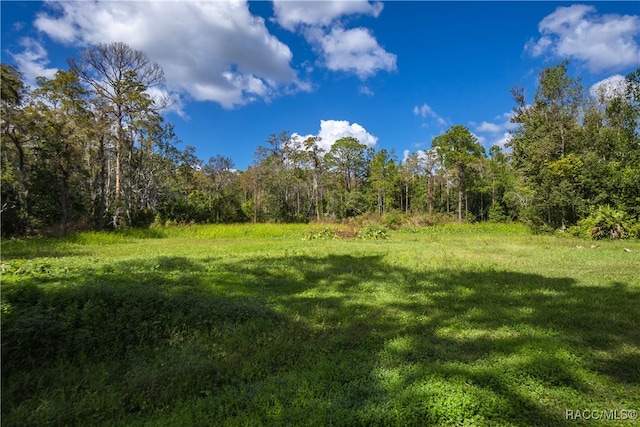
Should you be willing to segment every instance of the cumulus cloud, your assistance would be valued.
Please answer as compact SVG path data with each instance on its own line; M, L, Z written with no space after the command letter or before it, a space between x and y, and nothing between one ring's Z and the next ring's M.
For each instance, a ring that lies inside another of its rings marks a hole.
M174 113L185 120L190 119L184 110L184 102L177 93L172 93L163 88L156 86L147 89L146 92L154 101L156 105L163 106L162 111Z
M396 55L386 52L378 43L369 29L363 28L346 29L334 28L328 33L321 36L314 40L320 47L323 56L324 66L333 71L345 71L355 74L363 80L382 70L391 71L396 70Z
M561 58L571 58L585 63L592 72L600 72L606 70L621 70L628 67L633 67L640 64L640 48L637 38L640 33L640 16L623 15L613 14L600 15L596 13L596 7L589 5L574 5L567 7L559 7L540 22L538 28L541 35L540 39L531 38L524 47L534 58L548 53Z
M423 168L427 170L434 171L440 168L438 160L439 156L437 154L436 150L432 149L426 150L420 150L413 152L409 150L403 150L403 156L402 163L406 164L408 160L411 155L415 155L418 161L418 165Z
M37 77L41 77L52 78L58 70L57 68L46 68L49 62L48 53L39 42L31 38L26 37L20 40L20 44L24 49L21 53L11 54L18 68L24 75L27 82L33 84Z
M288 46L269 33L262 18L252 15L245 0L234 0L226 2L114 2L48 2L51 10L39 14L35 21L35 26L54 40L67 45L84 46L120 41L146 53L154 62L158 62L164 69L168 88L186 93L195 100L217 102L227 109L259 99L267 100L281 93L302 90L310 90L310 85L299 80L296 71L291 67L292 53Z
M349 15L366 15L378 17L384 6L379 2L371 3L365 0L306 2L296 2L284 0L275 0L274 5L275 20L283 27L293 32L297 31L302 34L318 53L320 57L319 63L330 70L355 74L363 80L381 71L393 71L397 69L397 55L388 52L380 46L370 29L361 27L346 29L340 19Z
M304 135L304 136L295 132L291 134L291 139L293 140L297 140L303 142L309 139L309 138L313 138L317 136L310 134Z
M508 132L505 132L502 136L502 137L494 141L492 145L496 145L500 147L502 149L504 149L506 145L512 138L512 134Z
M476 132L491 133L495 134L508 130L513 129L517 126L513 123L511 123L511 119L515 113L511 112L506 112L495 117L496 123L491 122L483 121L479 124L474 122L470 122L470 124Z
M352 124L346 120L320 120L320 129L317 135L301 135L295 132L291 135L292 139L297 139L300 141L305 141L309 138L314 137L319 138L318 142L318 146L326 152L330 151L333 144L338 140L345 137L355 137L360 143L373 148L379 139L367 131L364 127L357 123Z
M407 149L406 148L403 152L403 156L402 163L406 164L407 160L408 160L410 155L415 154L419 160L424 161L427 157L427 155L425 150L420 150L413 152Z
M479 124L472 122L470 124L475 132L483 133L489 135L485 136L474 134L478 139L481 145L486 145L487 141L491 143L488 145L499 145L502 149L511 138L510 130L514 129L518 126L510 121L514 113L512 112L508 112L495 117L496 123L484 121Z
M364 144L369 147L373 147L377 142L378 138L366 131L364 127L357 123L350 124L348 120L321 120L320 125L320 129L318 136L322 139L319 143L320 147L328 151L336 140L346 137L354 137L362 144Z
M496 133L502 130L502 126L494 123L491 123L484 121L481 124L476 127L476 131L481 132L485 132Z
M486 143L487 139L486 137L479 135L476 134L472 132L470 133L475 137L477 141L480 145L484 145Z
M589 88L589 92L592 97L598 101L604 103L618 97L626 97L629 83L624 76L615 74L594 84Z
M438 115L428 104L425 103L421 106L414 106L413 111L414 115L422 117L424 119L430 117L434 119L438 124L442 126L446 126L447 121Z
M406 163L406 162L408 158L411 153L410 150L406 149L403 152L403 158L402 163Z
M273 2L275 18L279 25L288 30L292 31L302 26L329 26L337 19L345 15L357 14L378 17L383 8L383 4L380 2L371 3L366 0L336 1L303 1L275 0Z

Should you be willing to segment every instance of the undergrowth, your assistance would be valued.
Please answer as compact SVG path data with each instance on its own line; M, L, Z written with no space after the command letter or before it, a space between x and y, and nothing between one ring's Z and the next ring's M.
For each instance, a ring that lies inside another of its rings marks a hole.
M609 206L601 206L591 212L589 216L579 221L577 225L568 230L571 235L582 237L589 237L596 240L607 239L613 239L640 238L640 222L634 221L628 214L623 211L617 210Z

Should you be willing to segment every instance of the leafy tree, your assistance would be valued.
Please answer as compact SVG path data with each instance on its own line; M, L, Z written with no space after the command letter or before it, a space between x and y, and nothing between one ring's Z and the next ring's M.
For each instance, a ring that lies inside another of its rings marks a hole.
M124 192L123 163L127 160L129 180L132 174L134 142L146 124L159 121L158 111L167 106L167 98L157 101L148 96L147 90L164 82L164 72L158 64L151 62L145 53L134 49L121 42L107 44L99 44L80 53L79 58L69 58L69 67L82 81L86 83L99 101L102 109L106 114L106 118L112 124L115 149L115 179L114 198L115 210L113 220L114 227L119 225L123 213L129 215L131 193L133 192L131 186Z
M288 131L283 131L278 134L271 134L266 141L267 145L258 147L254 156L256 160L255 164L262 190L260 193L261 199L256 205L262 207L264 215L270 220L288 222L295 221L300 210L298 201L299 193L299 181L296 177L296 156L298 147Z
M1 193L0 210L2 221L2 234L21 234L26 232L30 218L28 168L30 146L29 148L30 138L28 130L32 121L23 109L28 97L28 89L20 72L15 67L2 63L1 68L1 109L0 120L2 136L1 141L2 146L1 177Z
M518 216L518 206L517 197L510 198L510 192L515 191L517 176L510 161L511 155L502 151L499 146L493 145L489 150L488 168L486 177L487 183L487 188L491 201L489 209L489 220L499 222L510 218L514 218Z
M51 80L41 77L37 78L38 88L33 92L34 102L27 108L35 119L30 131L34 136L34 149L36 153L35 169L40 175L40 179L36 182L40 190L34 195L35 203L41 205L54 195L58 199L50 202L53 211L40 213L39 217L47 224L52 223L55 219L51 216L59 216L59 233L66 234L69 223L74 217L78 218L88 211L87 195L89 173L87 160L88 142L93 137L94 119L87 100L87 93L81 85L76 74L59 70Z
M240 176L240 182L245 194L242 206L243 211L246 216L251 219L254 224L263 220L262 197L262 190L263 186L262 177L263 176L260 165L251 165Z
M610 205L637 216L640 197L640 142L638 135L638 122L640 115L638 96L638 70L626 77L626 88L599 93L592 99L585 99L579 79L568 77L567 72L568 63L564 61L556 66L547 68L540 73L540 82L536 91L533 104L527 105L522 89L511 90L517 105L512 121L520 125L514 132L510 145L513 149L513 163L520 176L520 189L529 194L528 218L537 224L543 220L552 227L564 227L575 223L597 206Z
M444 166L455 171L456 177L456 184L458 192L458 221L462 222L462 206L466 188L470 185L467 183L465 188L465 180L472 169L473 165L477 164L484 155L484 149L478 142L476 137L464 126L460 125L456 125L446 131L446 133L435 138L432 143L432 147L443 160Z
M367 175L368 161L367 157L369 153L366 145L362 144L354 137L345 137L336 141L324 158L327 171L331 176L333 185L332 198L332 211L341 218L358 214L366 211L366 203L363 194L359 191L363 184Z
M597 141L593 155L589 157L590 163L584 167L590 172L590 183L600 181L598 187L603 189L609 197L603 197L598 205L611 204L635 217L640 219L640 68L625 77L626 86L623 91L616 96L599 100L601 116L600 132L588 136ZM599 169L594 160L595 154L601 165L606 165L606 171L601 175L594 176Z
M372 158L370 164L370 183L375 195L377 214L382 215L391 207L393 207L393 191L395 190L398 179L398 169L395 160L395 156L393 151L390 152L385 149L381 149Z
M513 132L513 137L509 144L513 149L514 166L521 172L534 192L535 215L545 218L553 227L577 220L580 195L580 190L575 176L569 177L568 173L577 173L576 168L567 168L568 163L563 159L570 154L582 151L583 141L580 137L580 119L584 104L580 80L567 76L568 61L563 61L555 66L544 69L540 74L540 81L531 106L527 105L522 89L511 90L517 105L512 121L520 126Z
M400 204L401 208L404 212L408 212L412 206L414 197L416 191L415 187L420 175L420 165L419 153L415 152L408 155L404 162L398 167L398 177L401 188L400 195Z
M320 137L310 137L304 141L302 154L304 159L303 161L307 170L311 172L308 175L312 181L309 184L310 194L313 201L316 220L319 221L323 213L323 207L324 187L322 179L325 167L324 156L323 158L324 150L318 144L320 141Z
M531 106L527 105L523 90L519 88L512 89L512 93L517 104L512 122L522 125L514 133L509 146L513 148L514 160L517 167L523 169L529 176L537 176L544 167L545 162L556 160L575 150L579 140L576 132L583 103L582 92L582 87L579 79L570 78L567 74L568 61L563 61L555 66L544 69L539 76L540 81Z
M244 219L242 214L240 198L238 196L239 189L238 184L238 176L234 169L234 164L232 159L225 156L218 155L209 159L207 163L203 166L202 171L210 180L207 186L212 198L213 212L213 222L238 222Z
M366 145L362 144L354 137L343 137L335 142L325 157L328 167L334 170L341 178L344 190L347 192L356 191L364 178L366 171L366 159L365 155L367 149Z

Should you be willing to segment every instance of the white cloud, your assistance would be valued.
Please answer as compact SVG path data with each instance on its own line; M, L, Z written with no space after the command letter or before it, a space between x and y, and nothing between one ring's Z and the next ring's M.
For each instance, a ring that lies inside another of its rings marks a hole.
M540 22L538 28L542 37L536 41L534 37L525 45L525 50L535 57L548 53L558 57L576 59L585 63L592 72L600 72L606 70L621 70L628 67L633 67L640 64L640 48L637 38L640 33L640 16L634 15L623 15L614 14L600 15L596 13L596 7L589 5L574 5L567 7L559 7Z
M535 57L541 56L546 51L548 50L553 43L549 37L542 37L536 42L534 38L532 38L527 42L525 46L525 50L529 51L532 56Z
M438 115L428 104L425 103L421 106L414 106L413 111L414 115L422 117L424 119L428 117L435 119L438 124L442 126L447 126L447 121Z
M178 94L169 92L165 89L155 86L147 89L146 92L156 103L156 105L166 105L163 109L164 112L171 112L176 114L185 120L190 119L184 110L184 103Z
M402 163L406 163L408 159L411 154L415 154L419 160L423 162L427 159L427 151L423 150L418 150L414 152L409 151L411 150L405 149L403 152L403 158Z
M501 119L505 119L508 121L510 121L513 116L514 118L515 112L513 111L508 111L510 112L506 112L495 117L496 120Z
M500 131L503 127L500 125L483 121L480 125L476 127L476 131L481 132L485 132L496 133Z
M363 80L382 70L391 71L396 70L396 55L386 52L378 43L368 28L356 28L347 30L340 28L333 28L329 33L314 37L313 41L319 45L325 66L332 71L344 71L354 73Z
M424 119L428 115L433 113L433 111L431 107L425 103L421 107L415 106L414 107L413 111L415 115L419 115L423 117Z
M495 134L502 132L506 130L514 129L516 125L510 121L513 116L513 112L502 113L494 118L501 121L498 123L493 123L484 121L478 125L478 124L474 122L470 122L476 132L479 132Z
M506 144L510 141L511 141L512 137L511 133L507 132L505 132L502 136L502 137L496 140L492 143L492 145L496 145L500 147L502 149L504 149Z
M301 135L295 132L291 135L291 139L297 139L303 142L312 137L320 139L317 142L319 147L323 149L325 153L329 151L334 143L338 140L345 137L354 137L362 144L372 147L377 143L378 138L366 131L364 127L357 123L352 124L346 120L320 120L320 129L317 135Z
M292 53L288 46L269 33L262 18L252 15L245 0L190 2L157 1L141 2L50 2L51 12L39 14L34 25L54 40L68 45L83 46L120 41L146 53L154 62L158 62L164 69L168 88L189 94L193 99L218 102L227 109L259 99L267 100L281 93L310 89L310 85L300 81L295 70L291 68Z
M316 136L311 134L305 135L304 136L295 132L291 134L291 139L294 140L296 139L302 142L306 141L307 139L316 137Z
M471 133L477 140L477 141L480 145L484 145L486 143L487 139L486 137L478 135L472 132Z
M375 93L368 87L366 86L360 86L359 91L360 94L368 96L374 96Z
M592 85L589 89L590 95L599 102L604 103L617 97L624 97L627 93L629 83L623 75L613 75Z
M359 28L345 29L340 19L348 15L366 15L378 17L384 5L380 2L371 3L365 0L337 1L299 1L277 0L274 3L275 22L292 32L298 31L313 46L320 56L320 64L333 71L352 73L364 80L380 71L393 71L397 69L396 63L397 55L388 52L381 46L368 28Z
M354 137L362 144L372 147L377 143L378 138L366 131L364 127L357 123L350 124L347 120L321 120L320 125L320 130L318 135L321 139L319 142L319 146L328 152L335 141L344 137Z
M505 144L510 140L512 136L509 131L516 128L516 124L510 122L510 120L514 114L513 112L506 112L495 117L495 119L499 121L498 123L493 123L485 121L479 124L472 122L470 123L476 133L477 132L488 134L486 136L482 136L474 134L478 139L480 144L486 146L488 141L490 141L490 145L497 145L502 148L504 148Z
M46 68L49 62L48 53L38 41L28 37L20 40L20 44L24 49L21 53L13 54L12 55L17 67L25 75L25 80L31 84L35 83L36 77L40 77L53 78L58 69L56 68Z
M406 163L406 162L408 158L411 153L410 150L406 149L403 152L403 158L402 163Z
M298 27L303 26L329 26L336 20L344 15L358 14L378 17L383 8L383 4L380 2L371 3L366 0L334 1L305 1L273 0L275 19L279 25L286 29L293 31Z
M412 153L410 150L404 150L402 163L406 164L407 161L410 155L415 154L417 158L419 166L427 170L434 171L440 168L438 160L438 156L435 150L430 149L426 150L419 150Z

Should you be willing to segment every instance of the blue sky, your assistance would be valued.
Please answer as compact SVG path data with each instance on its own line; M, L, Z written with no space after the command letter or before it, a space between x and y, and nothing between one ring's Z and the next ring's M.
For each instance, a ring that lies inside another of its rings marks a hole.
M2 1L2 62L16 65L31 83L37 75L51 76L58 69L67 69L66 58L96 43L122 41L143 52L164 68L167 80L162 90L171 93L175 100L171 111L164 112L183 144L196 146L196 154L204 160L218 154L231 157L239 170L252 164L254 150L272 134L287 130L302 137L320 135L327 150L336 138L350 135L375 148L394 149L400 161L406 153L429 148L432 139L456 123L468 126L485 147L506 142L510 113L514 105L509 90L516 84L523 87L531 101L539 71L565 58L571 60L570 74L582 78L585 89L640 68L640 8L637 2L455 2L407 1L373 2L358 0L338 2L279 1L249 2L238 0L230 2L218 1L23 2Z

